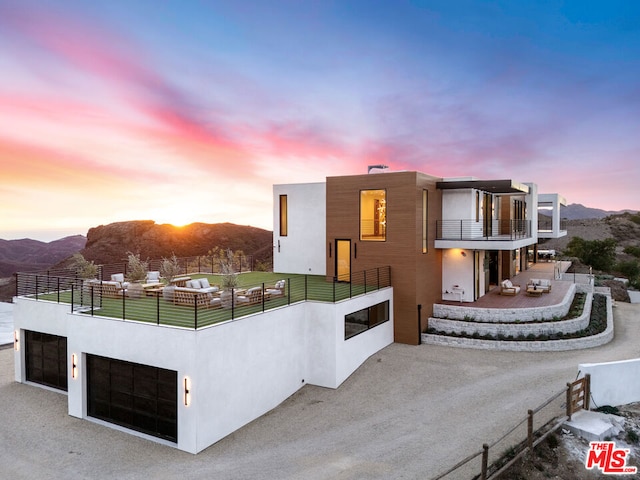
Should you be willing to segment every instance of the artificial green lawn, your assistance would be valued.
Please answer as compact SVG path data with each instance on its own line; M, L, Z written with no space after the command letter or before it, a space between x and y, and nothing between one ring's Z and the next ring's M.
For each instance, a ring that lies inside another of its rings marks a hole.
M82 312L87 315L92 315L188 328L198 328L282 306L306 300L329 302L341 301L347 298L365 293L364 285L340 282L328 282L324 276L281 274L269 272L247 272L238 275L239 289L246 289L257 286L272 287L279 280L286 280L285 296L266 300L261 304L237 306L233 308L212 308L175 305L163 299L161 293L152 296L139 298L102 298L94 301L101 302L92 306L89 294L81 297L80 289L74 292L73 303L79 307L81 300L85 308ZM38 299L71 303L71 291L38 295ZM211 285L220 285L223 281L221 275L203 274L192 274L191 278L208 278ZM377 286L367 286L366 291L376 290Z

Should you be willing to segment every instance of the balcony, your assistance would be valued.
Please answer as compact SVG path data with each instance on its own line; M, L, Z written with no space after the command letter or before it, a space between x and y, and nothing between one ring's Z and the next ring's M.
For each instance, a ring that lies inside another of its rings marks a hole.
M459 220L437 220L436 225L436 237L435 248L499 249L511 250L532 244L536 241L532 234L531 221L514 219L506 220L492 220L488 222L463 219ZM487 245L482 245L483 241Z
M324 276L313 275L277 274L269 272L247 272L239 275L240 287L231 290L228 302L212 301L223 294L185 293L180 299L167 300L161 289L151 289L138 296L130 296L126 290L114 291L98 280L91 282L78 278L73 271L16 274L16 297L69 305L70 313L190 329L196 329L309 300L333 303L361 295L390 286L390 267L386 266L351 274L351 282L338 282ZM190 278L207 278L212 285L221 283L221 277L216 274L196 271L188 272ZM281 292L275 292L273 285L284 279L284 287ZM102 270L110 270L107 265Z

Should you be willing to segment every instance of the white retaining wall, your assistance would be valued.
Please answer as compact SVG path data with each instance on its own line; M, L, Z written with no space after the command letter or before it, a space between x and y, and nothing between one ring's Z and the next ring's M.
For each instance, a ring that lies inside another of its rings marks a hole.
M640 359L629 360L595 364L591 363L585 364L580 364L578 368L581 375L591 374L591 392L594 405L592 407L607 405L614 406L623 405L640 401Z
M492 350L515 351L564 351L590 348L603 345L610 342L613 338L614 334L613 314L611 296L607 294L607 327L604 332L597 335L587 337L572 339L537 341L512 341L486 340L467 338L451 337L440 335L435 335L423 333L421 338L423 344Z
M503 323L519 321L526 322L564 317L569 311L576 289L575 284L572 284L565 295L561 303L555 305L529 308L514 308L510 309L490 308L478 308L452 305L434 304L433 313L433 317L459 320L463 320L466 316L476 321L485 322L498 322ZM431 326L431 317L428 324Z
M178 440L176 444L129 430L127 432L192 453L197 453L275 407L307 383L335 389L371 355L393 342L393 288L387 288L335 304L304 302L196 330L178 328L69 313L69 305L19 298L15 299L14 318L15 328L20 331L20 344L24 345L24 329L67 337L69 363L73 353L78 356L78 379L72 379L69 367L68 390L69 415L87 419L86 400L86 354L92 354L178 371ZM350 339L344 340L344 315L389 300L391 320ZM15 379L19 382L26 382L24 347L15 352ZM187 407L184 402L184 378L190 382L191 402ZM111 428L125 429L108 423Z
M496 336L500 334L507 336L511 335L515 337L519 335L542 335L556 333L573 333L586 328L589 325L593 295L587 294L583 312L579 317L572 319L555 321L518 323L503 323L468 321L453 320L440 318L429 318L429 328L433 328L439 331L443 331L447 333L460 333L465 332L470 335L476 333L483 335L491 335Z

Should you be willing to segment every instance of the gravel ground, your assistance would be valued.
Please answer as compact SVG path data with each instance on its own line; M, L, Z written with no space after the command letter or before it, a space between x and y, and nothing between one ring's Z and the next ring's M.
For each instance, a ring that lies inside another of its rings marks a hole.
M525 415L527 409L536 407L576 377L578 363L620 360L640 357L640 305L619 304L614 310L616 337L609 345L582 351L543 353L494 352L434 346L412 346L393 344L373 356L336 391L307 385L277 408L197 455L192 455L87 421L67 416L66 395L13 381L13 349L0 349L0 477L16 479L50 478L81 479L173 479L396 479L431 478L500 436Z

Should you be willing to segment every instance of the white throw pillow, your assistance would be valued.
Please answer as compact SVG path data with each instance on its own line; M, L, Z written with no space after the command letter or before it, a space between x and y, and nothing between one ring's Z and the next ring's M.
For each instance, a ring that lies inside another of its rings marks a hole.
M111 280L117 282L123 282L124 280L124 274L122 273L117 273L119 274L115 274L111 275Z
M207 278L203 278L199 280L199 281L201 288L210 288L210 286L209 282Z

